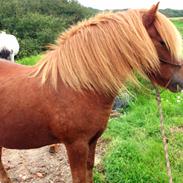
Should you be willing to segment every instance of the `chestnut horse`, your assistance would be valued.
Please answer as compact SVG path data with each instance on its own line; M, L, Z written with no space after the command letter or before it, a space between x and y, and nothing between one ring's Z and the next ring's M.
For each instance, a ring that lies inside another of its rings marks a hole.
M129 10L124 12L106 13L98 15L71 28L59 37L56 44L51 46L51 48L36 66L30 67L4 61L0 62L0 146L15 149L25 149L36 148L56 143L64 143L67 150L72 175L73 183L93 183L92 172L94 162L95 148L98 139L105 130L114 99L121 87L125 88L125 81L130 80L138 84L133 71L137 71L154 82L173 91L180 91L183 87L183 69L180 57L181 47L181 38L178 32L172 23L163 15L157 11L158 4L147 10ZM10 183L10 181L0 161L0 182L5 183Z

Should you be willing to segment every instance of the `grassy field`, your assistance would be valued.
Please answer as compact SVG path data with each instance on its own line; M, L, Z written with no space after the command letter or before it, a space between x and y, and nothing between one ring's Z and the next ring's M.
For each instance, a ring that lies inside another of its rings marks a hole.
M33 65L37 63L37 61L42 57L39 55L35 56L33 56L24 58L19 60L18 61L19 64L28 65Z
M183 36L183 17L179 19L172 19L172 21L176 26Z
M102 167L102 171L97 171L95 178L95 183L137 183L141 182L146 183L161 183L168 182L167 178L162 144L160 132L159 121L155 97L155 93L153 90L148 94L138 92L134 100L119 118L109 120L108 128L103 137L111 140L108 150L103 160ZM182 183L183 177L183 132L178 132L175 127L182 127L183 123L183 93L175 94L163 90L162 96L163 110L164 112L166 131L168 139L170 158L173 173L174 183Z
M163 148L160 131L159 123L159 119L155 97L155 92L151 86L148 83L149 88L149 92L141 89L138 90L133 88L130 90L133 94L133 99L127 108L122 112L120 117L111 119L108 124L108 127L102 138L110 141L108 148L101 164L95 168L95 183L164 183L168 182L166 171ZM168 91L161 91L163 109L165 120L166 133L168 138L169 151L174 183L183 183L183 93L174 94ZM34 64L41 56L35 56L33 57L19 60L19 63L24 64ZM183 35L183 21L178 20L172 20Z

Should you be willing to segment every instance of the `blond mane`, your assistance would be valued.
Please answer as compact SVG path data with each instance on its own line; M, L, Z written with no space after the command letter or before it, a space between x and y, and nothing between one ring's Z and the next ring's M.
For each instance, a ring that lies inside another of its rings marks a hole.
M158 71L159 63L158 56L155 47L146 30L142 22L142 14L140 10L129 10L125 12L109 13L100 14L86 21L81 22L77 25L73 26L59 37L55 45L52 45L50 50L45 54L41 60L36 66L35 76L41 76L42 80L42 83L51 82L53 87L57 88L59 77L68 86L76 90L88 89L108 94L116 94L121 87L125 87L124 81L128 78L130 80L137 83L136 78L132 70L136 70L143 75L148 72L154 70ZM177 31L170 21L160 13L157 13L156 18L155 25L158 31L169 47L172 54L178 57L180 53L180 41L181 39Z

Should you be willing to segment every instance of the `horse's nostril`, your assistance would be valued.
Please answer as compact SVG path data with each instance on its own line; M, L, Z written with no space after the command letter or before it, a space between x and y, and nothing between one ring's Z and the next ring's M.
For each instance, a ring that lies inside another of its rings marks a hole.
M183 90L183 81L176 77L174 77L170 83L169 82L168 89L174 92L179 92Z

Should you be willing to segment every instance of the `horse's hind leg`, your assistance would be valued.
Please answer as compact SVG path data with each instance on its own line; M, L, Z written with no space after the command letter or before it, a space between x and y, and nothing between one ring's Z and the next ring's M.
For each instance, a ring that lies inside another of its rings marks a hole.
M1 159L2 155L2 147L0 147L0 183L11 183L11 182L7 175L3 165L2 162L2 157Z
M50 145L49 150L50 153L53 154L58 152L59 150L59 144L52 144L54 145Z

